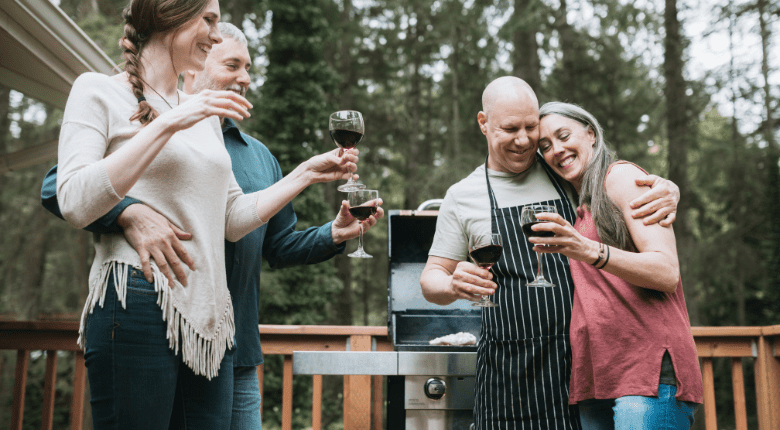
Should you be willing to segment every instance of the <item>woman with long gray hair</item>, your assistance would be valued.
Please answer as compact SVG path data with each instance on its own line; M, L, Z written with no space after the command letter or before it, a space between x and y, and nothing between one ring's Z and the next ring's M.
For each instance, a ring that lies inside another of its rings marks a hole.
M535 225L533 230L554 232L554 237L529 237L537 252L560 253L569 257L575 288L570 331L572 350L572 368L569 403L578 405L583 429L590 430L635 428L650 429L688 429L693 424L695 411L703 400L701 375L682 288L674 233L671 226L647 225L631 216L630 202L642 193L634 179L647 173L635 164L615 160L614 154L606 145L601 127L592 115L577 105L556 102L545 104L541 109L539 150L548 164L558 175L572 184L579 194L577 220L573 226L557 214L542 214L537 217L548 222Z

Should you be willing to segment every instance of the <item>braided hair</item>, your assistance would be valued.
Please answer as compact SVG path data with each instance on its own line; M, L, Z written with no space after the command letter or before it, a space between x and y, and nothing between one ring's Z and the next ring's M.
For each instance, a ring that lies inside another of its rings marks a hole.
M129 4L124 8L122 15L125 23L123 36L119 41L119 46L122 50L123 65L134 95L139 100L138 109L130 118L131 121L139 120L145 126L160 115L144 98L144 83L141 77L143 73L143 65L141 61L142 52L152 35L159 33L177 32L182 26L199 15L208 4L210 0L130 0Z

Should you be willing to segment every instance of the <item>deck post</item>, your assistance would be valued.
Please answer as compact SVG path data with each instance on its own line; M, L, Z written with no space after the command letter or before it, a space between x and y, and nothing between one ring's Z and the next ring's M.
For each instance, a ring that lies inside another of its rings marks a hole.
M757 399L757 406L759 430L774 430L780 428L780 364L777 351L780 332L779 326L765 327L758 340L755 372Z
M42 409L42 422L41 426L42 430L51 430L53 424L54 404L56 389L57 355L57 351L53 350L48 350L46 353L46 365L44 381L44 389Z
M371 375L350 375L344 377L344 430L365 430L371 428ZM350 338L350 351L371 351L372 347L371 335L352 335Z
M24 413L24 408L26 389L26 382L29 359L29 351L20 349L17 353L16 370L15 377L11 424L11 430L22 430L22 426Z

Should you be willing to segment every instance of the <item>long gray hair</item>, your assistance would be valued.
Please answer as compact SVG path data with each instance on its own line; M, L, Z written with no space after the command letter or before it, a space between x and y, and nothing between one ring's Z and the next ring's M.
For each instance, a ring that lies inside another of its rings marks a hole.
M587 207L591 211L599 237L603 243L625 250L637 251L631 238L622 212L608 196L605 187L605 180L609 167L616 159L616 155L607 145L603 137L603 131L595 117L579 106L573 104L558 102L550 102L542 106L540 110L540 119L548 115L558 115L578 122L585 128L592 130L596 139L594 144L593 153L583 177L579 197L579 204Z

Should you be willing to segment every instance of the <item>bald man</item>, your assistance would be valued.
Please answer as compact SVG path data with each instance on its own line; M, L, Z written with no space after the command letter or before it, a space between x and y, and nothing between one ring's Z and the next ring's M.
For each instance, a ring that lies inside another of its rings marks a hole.
M481 335L478 344L474 414L477 429L581 429L576 406L567 404L571 357L568 337L574 287L567 258L559 254L543 254L543 274L555 287L533 287L526 284L536 278L538 257L521 231L520 214L524 205L552 205L573 226L575 219L576 196L569 184L556 176L537 153L539 133L539 105L535 94L528 84L519 78L508 76L491 81L483 93L483 110L477 114L478 124L488 143L486 163L449 189L440 208L434 240L420 280L424 296L431 302L446 305L458 299L477 301L481 295L490 296L495 307L483 307ZM635 215L646 216L645 222L672 223L679 194L676 185L657 177L650 176L643 179L643 185L653 185L652 189L635 202L641 207ZM504 244L500 260L488 271L466 261L472 236L499 233Z

